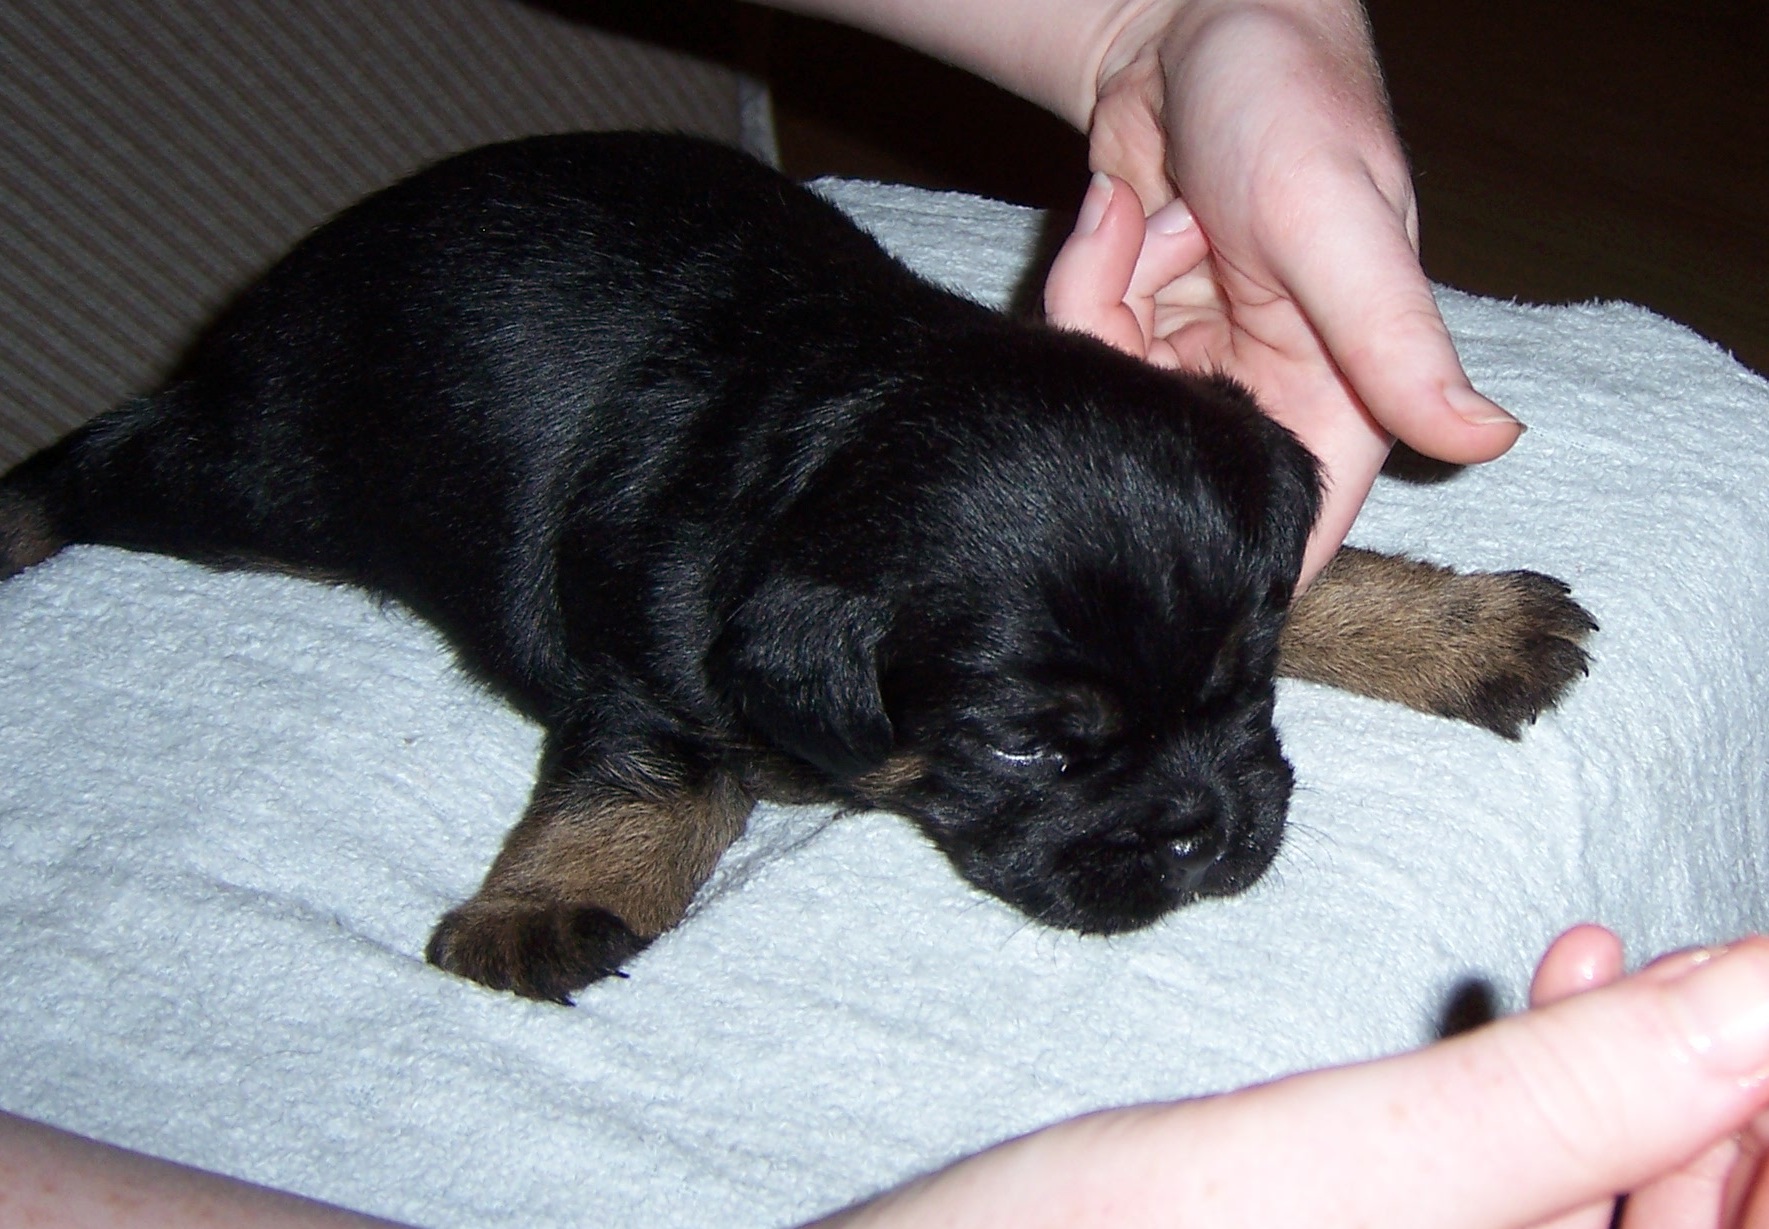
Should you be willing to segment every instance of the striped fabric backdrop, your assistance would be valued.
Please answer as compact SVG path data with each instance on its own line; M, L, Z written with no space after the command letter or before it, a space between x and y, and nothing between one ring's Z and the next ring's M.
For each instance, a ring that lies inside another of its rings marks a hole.
M664 127L742 141L745 102L761 95L733 69L595 29L514 0L0 0L0 469L116 401L153 385L206 314L314 224L365 192L448 152L512 135L577 128Z

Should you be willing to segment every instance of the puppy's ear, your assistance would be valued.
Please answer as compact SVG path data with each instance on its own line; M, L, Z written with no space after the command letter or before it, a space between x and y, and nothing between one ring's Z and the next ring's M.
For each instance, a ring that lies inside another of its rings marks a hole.
M1324 492L1324 470L1318 459L1288 431L1283 431L1274 441L1271 486L1266 508L1266 531L1273 546L1285 559L1293 561L1290 567L1299 569L1308 537L1319 514Z
M1319 461L1293 433L1264 412L1248 388L1224 374L1199 376L1191 386L1207 408L1226 415L1254 438L1223 432L1221 446L1196 449L1195 458L1217 490L1224 493L1231 511L1242 517L1241 528L1294 579L1300 569L1307 540L1320 511L1324 488L1324 471Z
M796 576L768 579L741 605L713 650L710 665L714 678L749 723L776 746L838 779L846 779L882 764L892 748L893 732L880 695L877 650L889 625L890 611L885 601Z

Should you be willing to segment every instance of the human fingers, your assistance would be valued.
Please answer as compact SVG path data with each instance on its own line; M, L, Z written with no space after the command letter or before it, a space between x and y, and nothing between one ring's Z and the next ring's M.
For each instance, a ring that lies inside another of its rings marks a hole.
M1707 960L1685 961L1668 975L1638 975L1401 1057L1308 1074L1205 1100L1100 1113L1041 1131L984 1153L841 1218L842 1224L1055 1226L1105 1222L1126 1226L1310 1224L1435 1229L1479 1229L1533 1225L1675 1170L1761 1110L1769 1090L1769 941L1751 939Z
M1126 302L1144 239L1145 227L1140 201L1127 183L1113 176L1095 172L1078 214L1076 225L1054 259L1045 284L1044 299L1046 319L1056 325L1085 332L1138 358L1145 356L1147 344L1142 324Z
M1078 214L1076 226L1054 260L1045 287L1045 316L1052 324L1089 333L1135 356L1171 366L1175 361L1168 346L1156 347L1157 297L1166 295L1184 278L1197 275L1208 254L1208 244L1183 202L1172 201L1145 220L1140 213L1140 199L1125 181L1097 172Z
M1544 955L1531 982L1529 1000L1531 1007L1544 1007L1584 991L1612 983L1623 974L1623 949L1619 938L1605 928L1591 924L1581 924L1570 929L1555 939Z
M1715 1226L1755 1225L1760 1229L1769 1229L1769 1203L1759 1191L1765 1144L1769 1139L1769 1118L1762 1114L1737 1133L1719 1141L1694 1160L1630 1193L1621 1225L1625 1229L1711 1229ZM1691 948L1658 958L1637 976L1671 981L1684 975L1684 971L1714 958L1715 951Z
M1735 1138L1727 1137L1684 1165L1628 1194L1620 1225L1621 1229L1715 1229L1735 1223L1731 1209L1738 1198L1730 1191L1740 1157L1740 1146ZM1594 1222L1599 1226L1609 1225L1608 1219ZM1562 1229L1558 1221L1550 1229Z
M1425 454L1459 464L1490 460L1510 448L1524 429L1516 420L1472 390L1412 248L1406 227L1369 179L1343 172L1321 180L1316 208L1290 216L1296 229L1273 241L1267 255L1280 288L1276 302L1290 302L1322 348L1341 389L1321 391L1314 403L1270 401L1274 414L1290 424L1321 459L1327 479L1325 499L1304 558L1304 581L1323 567L1346 536L1387 455L1391 436ZM1260 279L1231 271L1225 281L1254 288L1252 293L1230 289L1232 298L1255 303ZM1293 343L1288 350L1307 362L1307 348ZM1249 308L1240 318L1255 320Z
M1208 243L1184 201L1176 198L1145 219L1145 235L1128 288L1129 298L1136 303L1150 304L1181 278L1198 270L1209 254Z
M1738 1226L1742 1229L1769 1229L1769 1186L1762 1159L1762 1150L1759 1146L1755 1166L1751 1172L1750 1180L1739 1190L1737 1202L1722 1223L1728 1226Z
M1573 927L1554 940L1539 963L1530 987L1529 1006L1539 1008L1616 981L1623 973L1623 947L1618 937L1603 927L1587 924ZM1616 1200L1608 1195L1535 1227L1539 1229L1607 1229L1613 1222Z
M1413 248L1406 218L1367 175L1338 167L1325 189L1334 199L1300 218L1298 240L1271 255L1280 277L1317 332L1364 407L1386 431L1422 453L1456 464L1491 460L1511 447L1523 429L1514 417L1472 389Z
M1680 1226L1708 1228L1733 1223L1736 1210L1745 1200L1749 1184L1755 1179L1761 1154L1758 1135L1722 1139L1687 1164L1629 1194L1623 1229L1673 1229ZM1545 954L1530 988L1531 1006L1540 1007L1617 980L1622 971L1622 946L1616 936L1601 927L1581 924L1559 937ZM1615 1199L1603 1198L1585 1207L1541 1225L1535 1229L1604 1229L1612 1223ZM1672 981L1713 956L1706 950L1673 952L1651 963L1639 977Z
M1670 976L1630 978L1397 1059L1304 1076L1218 1103L1240 1120L1212 1123L1213 1137L1229 1143L1265 1138L1265 1147L1303 1160L1286 1185L1239 1192L1255 1206L1237 1210L1235 1223L1322 1222L1311 1210L1330 1197L1336 1222L1467 1227L1535 1224L1676 1171L1749 1120L1769 1098L1769 941L1750 940L1706 961L1687 962ZM1269 1135L1274 1121L1318 1144L1315 1150L1283 1147ZM1212 1161L1193 1153L1191 1160L1208 1173ZM1389 1176L1346 1183L1345 1174ZM1229 1217L1199 1216L1199 1223L1224 1223ZM1325 1140L1342 1141L1344 1148L1318 1147Z
M1390 443L1385 433L1354 400L1329 393L1311 406L1283 400L1265 400L1266 411L1290 428L1320 461L1325 481L1322 502L1306 546L1298 587L1305 587L1330 562L1346 538L1389 453ZM1316 410L1308 417L1295 412L1302 407ZM1258 393L1264 391L1259 381L1249 381ZM1323 405L1327 411L1338 409L1336 417L1320 412Z

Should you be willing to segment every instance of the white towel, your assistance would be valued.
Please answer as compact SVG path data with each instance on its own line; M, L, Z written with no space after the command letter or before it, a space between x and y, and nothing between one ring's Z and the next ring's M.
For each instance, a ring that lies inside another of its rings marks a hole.
M1444 293L1441 302L1476 383L1532 426L1509 457L1434 485L1381 482L1354 538L1468 567L1534 567L1566 578L1601 622L1590 677L1518 741L1312 686L1282 685L1277 718L1300 781L1287 843L1270 875L1242 898L1196 905L1137 935L1088 939L1042 929L964 885L907 823L883 814L833 820L822 809L762 808L682 925L569 1011L489 992L426 967L421 950L435 918L471 891L525 801L538 731L462 678L427 627L350 591L94 548L74 549L0 587L0 1106L104 1139L424 1226L778 1226L824 1211L1005 1136L1090 1107L1231 1087L1289 1070L1390 1052L1429 1040L1471 986L1514 1008L1536 954L1556 931L1584 918L1616 926L1641 953L1764 925L1765 679L1769 660L1769 386L1698 337L1632 306L1529 308ZM1026 211L963 197L858 185L823 187L923 270L998 302L1020 275L1038 220Z

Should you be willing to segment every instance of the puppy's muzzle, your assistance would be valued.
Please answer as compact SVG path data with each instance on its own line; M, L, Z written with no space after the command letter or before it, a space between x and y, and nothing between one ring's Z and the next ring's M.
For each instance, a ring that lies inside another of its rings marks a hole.
M1134 819L1071 840L1055 859L1056 880L1067 885L1059 909L1039 911L1048 920L1087 931L1107 933L1143 925L1178 905L1224 890L1223 877L1235 878L1227 856L1232 844L1230 807L1216 791L1199 784L1169 798L1148 801Z

